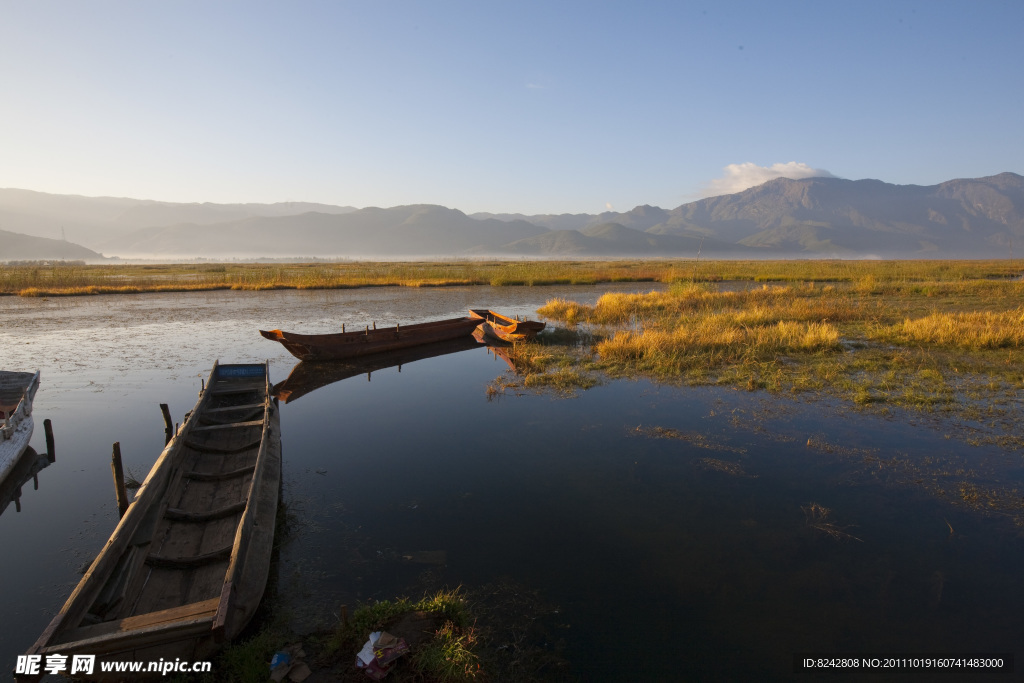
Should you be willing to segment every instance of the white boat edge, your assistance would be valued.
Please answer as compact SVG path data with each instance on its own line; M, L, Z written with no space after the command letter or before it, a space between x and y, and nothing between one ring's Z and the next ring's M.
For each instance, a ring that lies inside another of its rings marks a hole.
M40 372L36 371L33 378L30 382L25 395L11 417L0 423L0 483L4 480L19 460L23 452L27 449L34 430L34 421L32 415L32 404L39 385Z

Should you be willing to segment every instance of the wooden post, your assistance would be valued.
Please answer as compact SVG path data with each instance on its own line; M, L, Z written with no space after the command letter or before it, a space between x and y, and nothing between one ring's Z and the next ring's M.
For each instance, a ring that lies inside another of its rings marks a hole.
M164 419L165 427L165 445L170 442L173 436L173 421L167 404L159 404Z
M374 320L373 325L373 329L376 330L376 324Z
M51 419L45 419L43 424L44 426L44 430L47 453L47 459L51 464L55 462L55 445L52 427Z
M128 508L128 501L125 486L122 462L119 442L113 443L112 461L111 465L119 514L119 517L123 517Z
M343 322L343 329L343 333L345 333L345 325Z

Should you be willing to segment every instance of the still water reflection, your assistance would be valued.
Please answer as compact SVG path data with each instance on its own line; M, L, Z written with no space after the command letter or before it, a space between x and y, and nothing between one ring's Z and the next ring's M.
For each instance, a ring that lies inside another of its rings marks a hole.
M1024 589L1017 578L1024 545L1012 524L952 506L889 476L871 462L897 454L911 461L948 452L971 461L1002 461L998 449L964 447L933 428L733 390L663 387L643 381L610 382L568 399L514 391L487 401L487 386L508 367L478 347L389 367L309 388L282 408L286 502L291 522L280 553L277 589L295 628L306 631L334 619L340 605L461 584L468 592L501 585L531 601L536 619L524 641L498 644L545 650L567 663L568 675L586 680L763 680L791 678L793 652L963 652L1020 651L1024 632ZM284 381L296 362L254 332L258 326L323 331L349 324L408 322L460 314L472 304L527 315L552 295L593 300L605 288L362 290L346 292L221 293L40 302L0 299L0 342L10 349L4 369L43 369L35 415L54 419L58 461L39 474L41 488L0 519L0 542L8 551L0 562L0 661L9 662L34 639L77 582L79 566L97 552L116 522L108 468L110 443L120 440L127 464L141 479L163 444L158 402L169 402L177 419L188 409L211 362L271 359L273 381Z

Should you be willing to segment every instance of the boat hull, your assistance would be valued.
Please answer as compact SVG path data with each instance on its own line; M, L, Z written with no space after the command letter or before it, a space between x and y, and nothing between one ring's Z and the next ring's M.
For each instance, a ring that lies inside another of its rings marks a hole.
M546 323L535 321L520 321L503 315L487 309L470 309L470 315L479 321L479 327L485 338L509 342L516 342L525 341L533 338L546 327Z
M259 331L263 337L280 343L294 356L304 361L323 361L340 360L393 351L457 338L470 335L480 321L470 318L457 318L448 320L359 331L330 334L310 335L287 332L281 330Z
M28 447L34 431L34 421L31 415L23 418L8 432L4 435L4 439L0 443L0 483L5 480L19 460L21 456Z
M281 450L278 408L271 399L267 365L219 365L215 366L195 408L164 449L104 547L65 604L27 654L36 655L96 654L95 680L124 679L124 673L104 675L98 670L102 661L202 660L243 629L260 604L269 572L281 478ZM31 676L20 676L18 680L37 680Z
M39 383L39 373L13 372L0 372L0 482L4 481L29 445L34 429L34 421L32 417L32 405Z

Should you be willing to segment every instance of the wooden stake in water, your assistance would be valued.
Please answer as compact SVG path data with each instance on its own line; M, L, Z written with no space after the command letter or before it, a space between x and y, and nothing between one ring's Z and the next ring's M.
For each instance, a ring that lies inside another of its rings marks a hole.
M126 490L119 442L113 443L112 461L111 465L119 514L119 517L123 517L128 508L128 502Z
M165 445L170 442L173 436L173 421L167 404L159 404L164 419L165 427Z
M50 419L45 419L43 424L44 426L44 430L47 453L47 459L51 464L55 462L55 445L51 421Z

